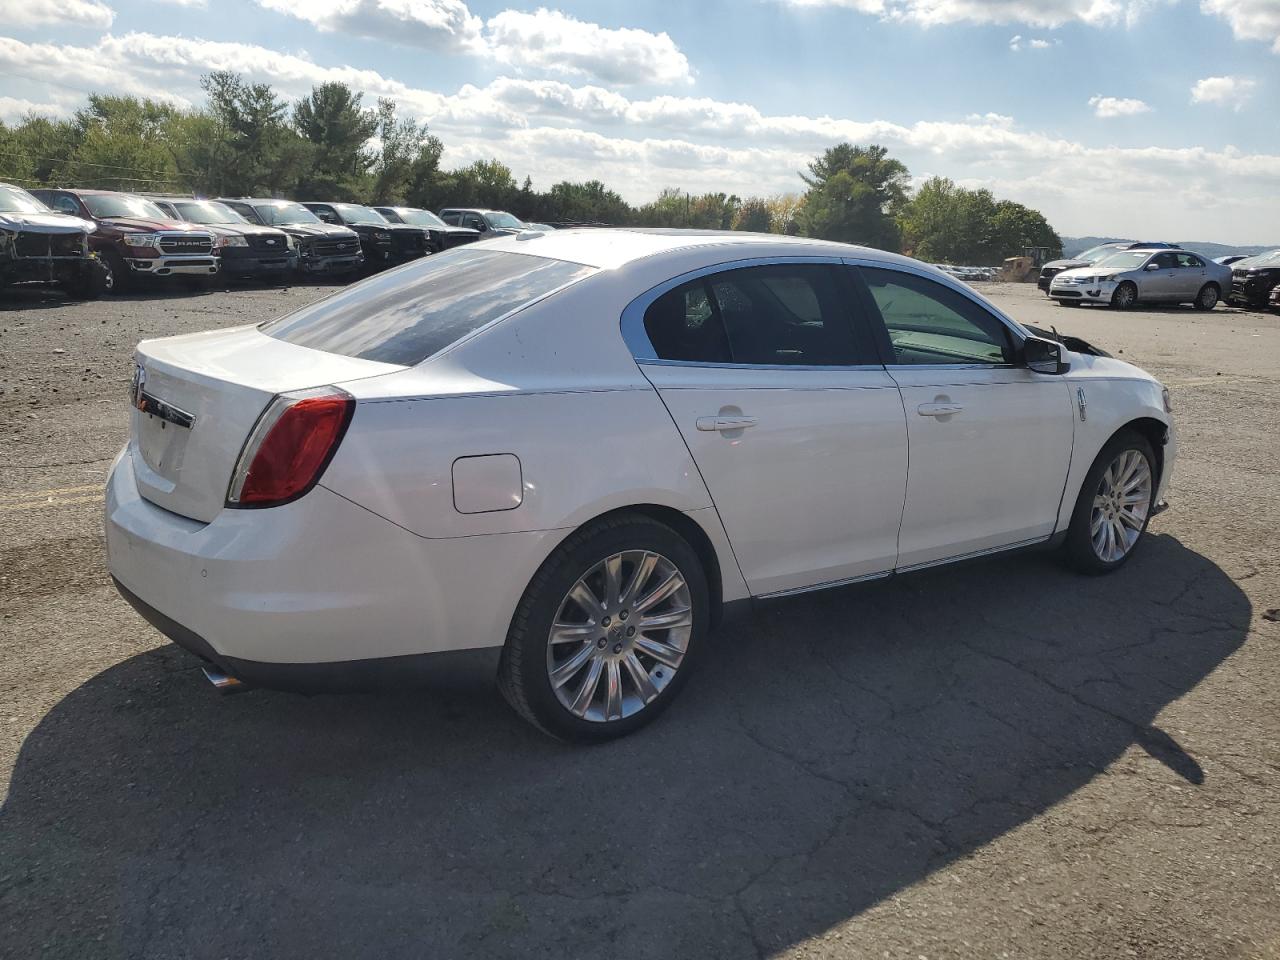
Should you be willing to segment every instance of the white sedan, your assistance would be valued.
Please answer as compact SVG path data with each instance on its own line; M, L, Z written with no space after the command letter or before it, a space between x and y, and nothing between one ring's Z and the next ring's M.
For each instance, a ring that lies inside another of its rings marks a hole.
M879 251L804 239L736 234L624 230L561 230L460 247L372 278L285 317L256 325L142 342L136 350L131 438L111 468L105 509L109 568L123 595L166 635L203 658L215 683L320 691L417 681L462 662L484 664L518 713L562 739L604 739L630 732L663 710L682 686L723 613L751 601L870 580L1014 548L1057 545L1083 572L1109 573L1129 560L1163 499L1176 449L1166 390L1147 373L1076 340L1039 337L964 284L925 264Z

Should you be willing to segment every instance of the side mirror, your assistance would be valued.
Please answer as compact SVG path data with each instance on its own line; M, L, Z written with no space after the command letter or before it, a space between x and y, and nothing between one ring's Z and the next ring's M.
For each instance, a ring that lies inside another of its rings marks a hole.
M1021 359L1026 367L1035 372L1060 375L1069 371L1070 363L1063 360L1063 345L1055 341L1030 336L1021 346Z
M1156 271L1161 269L1161 267L1158 263L1150 262L1143 268L1146 271Z

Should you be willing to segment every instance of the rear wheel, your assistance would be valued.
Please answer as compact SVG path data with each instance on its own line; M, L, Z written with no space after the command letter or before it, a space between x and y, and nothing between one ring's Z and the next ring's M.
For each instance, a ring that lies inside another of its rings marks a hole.
M1111 301L1111 307L1118 309L1129 309L1137 303L1137 288L1131 281L1124 281L1117 288L1113 294Z
M671 528L641 515L621 515L596 522L573 535L545 562L526 591L512 621L500 667L500 686L508 702L527 720L557 738L584 742L601 741L623 736L648 723L666 708L685 682L708 625L710 610L706 579L695 550Z
M1112 439L1099 454L1086 477L1074 509L1065 547L1070 560L1077 569L1090 574L1108 573L1124 564L1134 552L1144 534L1151 515L1156 486L1155 457L1150 443L1137 431L1125 430Z
M1204 285L1199 292L1194 303L1195 309L1205 311L1213 309L1217 304L1219 299L1220 293L1218 286L1212 282Z

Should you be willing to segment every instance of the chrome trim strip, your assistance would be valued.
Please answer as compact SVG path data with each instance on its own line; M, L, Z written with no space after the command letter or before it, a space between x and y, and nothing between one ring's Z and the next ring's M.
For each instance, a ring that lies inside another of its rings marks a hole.
M884 372L884 365L875 364L857 365L821 365L759 364L647 359L636 358L639 366L659 366L692 367L715 369L744 370L816 371L861 371Z
M984 549L940 559L896 568L895 573L907 573L928 568L981 557L1034 545L1046 542L1052 538L1052 534L999 546Z
M773 599L797 595L859 583L886 579L893 575L893 570L876 573L782 590L756 595L755 599Z
M139 411L148 415L158 417L163 421L168 422L180 427L191 428L195 422L196 417L169 403L158 398L139 387L136 394L135 408Z

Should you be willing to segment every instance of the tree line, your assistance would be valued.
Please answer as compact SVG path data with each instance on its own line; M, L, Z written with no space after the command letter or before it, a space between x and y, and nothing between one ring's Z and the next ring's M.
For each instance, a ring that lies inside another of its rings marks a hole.
M0 178L26 186L73 185L149 193L192 193L211 196L276 196L412 206L435 210L447 205L506 209L529 221L539 221L741 230L818 237L905 252L928 261L992 265L1028 246L1048 247L1054 257L1061 253L1061 240L1039 211L935 176L912 190L909 170L882 146L838 144L814 159L800 175L805 192L743 198L729 193L690 194L673 186L645 205L633 206L599 180L557 183L544 191L534 190L530 176L518 183L511 169L495 158L448 170L442 167L443 143L422 123L399 115L392 99L366 106L362 94L341 83L324 83L292 104L267 84L251 83L233 72L214 72L201 80L207 103L192 110L138 97L96 94L69 120L31 115L13 125L0 124Z

